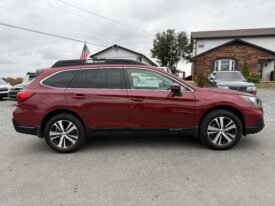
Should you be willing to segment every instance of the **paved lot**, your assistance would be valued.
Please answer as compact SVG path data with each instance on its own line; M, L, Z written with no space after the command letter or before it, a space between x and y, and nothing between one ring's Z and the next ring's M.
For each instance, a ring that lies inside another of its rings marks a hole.
M260 90L259 94L263 100L265 110L266 128L258 134L243 137L236 147L227 151L214 151L206 149L198 142L189 137L172 136L160 137L155 136L151 137L146 136L98 137L89 141L87 146L75 154L58 154L49 149L44 141L32 136L17 134L14 130L11 123L11 115L16 102L0 100L0 205L113 205L124 206L135 205L139 206L156 205L275 205L275 94L275 90Z

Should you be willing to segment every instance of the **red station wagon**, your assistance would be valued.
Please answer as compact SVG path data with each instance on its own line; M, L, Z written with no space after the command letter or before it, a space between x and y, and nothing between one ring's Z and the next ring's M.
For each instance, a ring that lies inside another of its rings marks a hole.
M230 90L194 87L175 76L160 69L129 60L119 60L108 59L91 62L76 60L58 61L52 68L41 70L33 81L17 95L17 107L13 114L13 123L17 132L36 135L45 139L48 145L54 150L60 152L73 152L83 145L87 137L97 132L106 131L132 132L187 133L191 133L210 148L221 150L231 148L240 140L241 136L258 132L264 128L263 109L260 98L251 94Z

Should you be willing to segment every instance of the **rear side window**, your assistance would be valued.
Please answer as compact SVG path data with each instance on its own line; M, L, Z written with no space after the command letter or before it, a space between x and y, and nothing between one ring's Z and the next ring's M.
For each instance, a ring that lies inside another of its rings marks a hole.
M124 86L120 69L114 69L88 69L82 70L82 71L74 83L72 87L75 88L96 88L117 89L122 89L125 87Z
M70 70L66 71L63 71L53 75L46 79L42 82L43 84L48 86L62 88L67 88L74 77L78 71L78 70Z

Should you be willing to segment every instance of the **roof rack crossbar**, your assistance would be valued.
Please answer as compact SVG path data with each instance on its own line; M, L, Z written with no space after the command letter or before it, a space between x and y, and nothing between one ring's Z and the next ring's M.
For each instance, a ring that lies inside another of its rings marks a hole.
M104 64L127 64L142 65L146 65L142 63L137 61L126 59L97 59L93 58L95 59L79 60L80 59L74 60L61 60L56 62L52 67L52 68L61 67L73 66L84 65Z

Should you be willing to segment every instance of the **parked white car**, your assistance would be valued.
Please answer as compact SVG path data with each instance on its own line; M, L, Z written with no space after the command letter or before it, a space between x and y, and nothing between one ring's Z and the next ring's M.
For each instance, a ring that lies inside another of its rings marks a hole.
M29 72L28 72L23 80L23 82L19 84L13 86L10 90L8 95L11 100L16 100L17 96L17 92L18 93L25 87L30 84L30 83L35 77L35 73Z
M8 94L10 90L11 86L11 85L6 82L1 78L0 79L0 100L4 97L8 97Z

